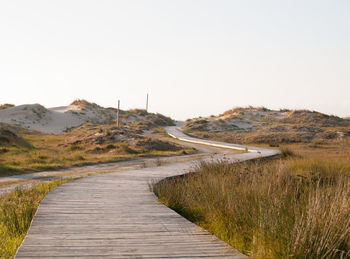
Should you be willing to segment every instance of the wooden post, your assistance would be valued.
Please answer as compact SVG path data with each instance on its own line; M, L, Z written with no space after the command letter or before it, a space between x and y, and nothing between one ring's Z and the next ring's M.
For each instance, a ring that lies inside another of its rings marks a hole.
M117 115L117 128L119 128L119 116L120 104L120 100L118 100L118 104Z
M148 102L149 96L147 92L146 105L146 112L148 112Z

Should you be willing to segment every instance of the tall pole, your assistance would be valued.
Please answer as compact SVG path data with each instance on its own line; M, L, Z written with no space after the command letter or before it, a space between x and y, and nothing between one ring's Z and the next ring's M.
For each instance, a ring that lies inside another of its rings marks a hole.
M120 104L120 100L118 100L118 104L117 115L117 128L119 128L119 116Z
M149 96L147 92L146 105L146 112L148 112L148 102Z

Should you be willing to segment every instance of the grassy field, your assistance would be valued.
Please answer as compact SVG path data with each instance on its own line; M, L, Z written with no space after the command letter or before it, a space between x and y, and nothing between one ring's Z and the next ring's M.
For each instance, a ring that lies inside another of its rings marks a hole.
M66 180L57 180L52 182L41 184L31 188L15 191L0 197L0 258L13 258L18 248L21 244L30 226L32 219L35 214L39 204L50 191L56 187L68 181Z
M244 253L254 258L350 258L350 143L348 139L340 142L334 141L327 144L317 145L294 144L281 147L283 151L283 159L267 161L254 161L238 164L232 164L225 161L199 164L195 172L182 177L177 177L162 181L154 186L154 192L162 202L185 217L206 229Z
M87 124L67 132L57 135L39 133L39 132L21 130L17 132L13 130L0 133L0 143L3 136L3 145L0 145L0 175L2 176L33 171L39 171L106 162L112 162L144 157L179 155L194 153L195 149L183 147L169 142L143 136L139 133L139 129L118 129L110 125L103 125Z

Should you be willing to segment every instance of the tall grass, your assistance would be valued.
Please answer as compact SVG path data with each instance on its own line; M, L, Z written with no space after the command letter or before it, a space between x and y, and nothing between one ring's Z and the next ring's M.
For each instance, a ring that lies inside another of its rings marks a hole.
M0 258L13 258L18 248L21 244L28 230L34 215L41 201L51 190L68 181L66 180L56 180L51 182L38 185L34 187L26 189L20 189L0 197Z
M350 179L345 170L333 171L340 169L335 166L331 166L329 161L319 161L316 168L314 163L298 158L290 158L286 160L249 162L238 164L233 164L226 161L220 161L209 163L201 162L193 173L180 177L163 180L153 187L155 193L162 202L179 213L208 230L244 253L255 258L350 258Z

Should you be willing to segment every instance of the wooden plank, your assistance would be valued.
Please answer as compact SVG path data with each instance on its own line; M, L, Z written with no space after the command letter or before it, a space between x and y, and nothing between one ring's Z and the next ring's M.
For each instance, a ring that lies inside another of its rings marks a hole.
M159 179L177 174L181 174L193 164L187 162L166 166L92 176L62 185L51 192L41 203L28 233L15 258L73 258L78 257L101 258L245 258L240 253L160 203L150 190L148 185L151 179Z

